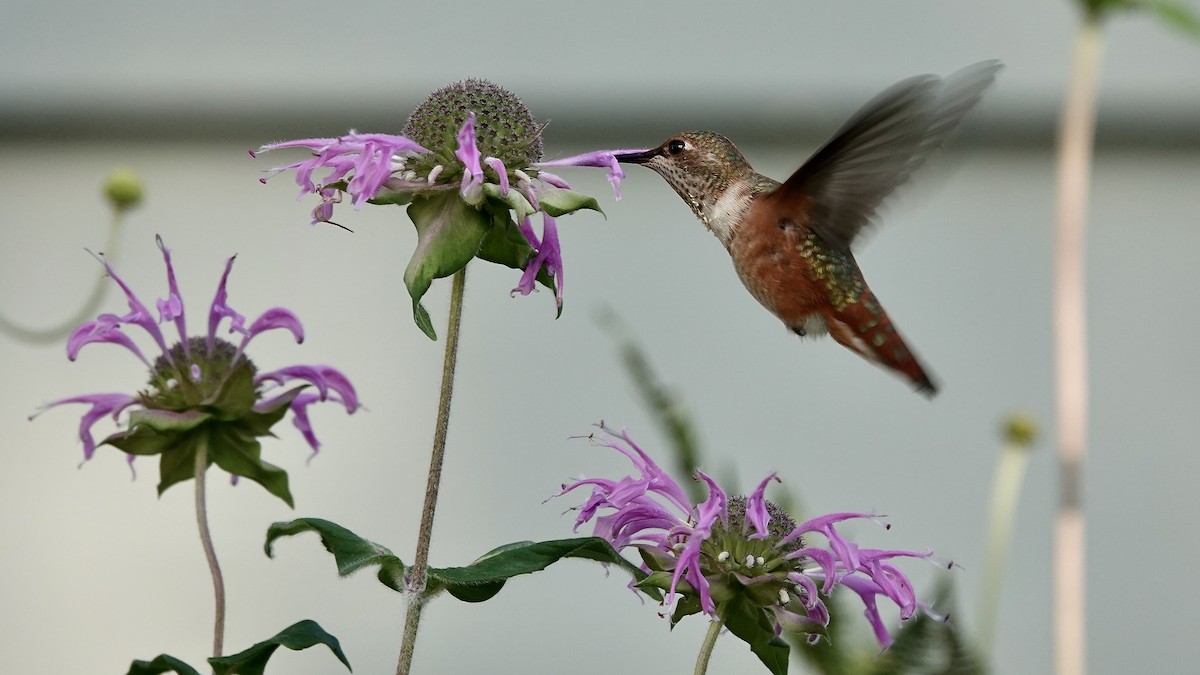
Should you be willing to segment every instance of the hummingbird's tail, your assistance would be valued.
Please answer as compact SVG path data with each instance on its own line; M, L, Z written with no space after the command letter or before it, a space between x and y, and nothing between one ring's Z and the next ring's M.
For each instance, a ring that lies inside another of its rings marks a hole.
M937 393L938 388L917 358L909 348L871 291L867 289L858 302L850 303L840 310L836 309L830 312L826 320L830 334L835 340L870 361L877 363L906 377L919 392L930 398Z

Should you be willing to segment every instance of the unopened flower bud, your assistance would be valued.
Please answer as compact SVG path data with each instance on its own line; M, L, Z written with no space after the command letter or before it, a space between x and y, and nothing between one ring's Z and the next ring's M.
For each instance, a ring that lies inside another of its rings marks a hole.
M140 175L132 169L126 168L119 168L114 170L106 177L103 187L104 194L110 203L117 212L123 212L138 205L143 197L143 183Z

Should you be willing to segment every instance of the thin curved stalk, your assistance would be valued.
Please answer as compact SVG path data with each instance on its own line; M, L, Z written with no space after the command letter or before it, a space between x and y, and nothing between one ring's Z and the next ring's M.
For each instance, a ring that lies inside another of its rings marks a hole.
M978 633L981 651L990 658L993 649L998 618L1004 572L1009 555L1013 525L1031 452L1029 445L1009 440L998 459L993 481L989 514L988 534L982 578L982 590L979 610Z
M398 675L409 675L421 613L426 597L425 593L426 575L435 512L442 471L449 422L458 347L466 271L465 267L455 273L452 285L444 362L431 459L414 563L408 570L406 584L410 593L403 631L401 650L396 671Z
M65 320L47 328L30 328L22 325L0 313L0 332L21 341L34 344L47 344L60 342L84 321L94 318L109 286L106 273L101 273L94 284L90 293L79 310ZM115 258L118 234L122 220L123 210L115 210L109 228L107 239L103 251L108 253L110 261Z
M195 483L195 506L197 523L201 541L213 581L215 608L213 644L213 658L222 656L225 621L226 599L223 578L212 541L207 521L205 476L208 467L207 448L207 441L202 435L196 453L194 477Z
M710 623L709 628L701 645L694 670L694 675L705 675L707 671L710 659L723 625L722 621L714 619Z

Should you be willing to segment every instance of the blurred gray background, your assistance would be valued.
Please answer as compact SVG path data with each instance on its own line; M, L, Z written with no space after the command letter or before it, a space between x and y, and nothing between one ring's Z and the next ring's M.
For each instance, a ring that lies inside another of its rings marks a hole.
M305 320L306 344L266 335L250 351L262 369L300 363L333 363L353 379L367 408L350 418L332 406L312 411L324 450L306 466L307 446L289 425L265 445L265 458L290 470L295 512L250 483L234 488L212 471L210 516L230 595L229 652L309 617L340 637L357 673L393 672L405 601L366 574L342 581L314 535L282 541L271 561L260 548L269 522L310 515L332 519L412 559L443 349L413 326L401 276L416 237L401 209L374 207L337 214L355 232L312 226L288 176L260 186L258 173L286 156L249 160L245 150L273 140L361 131L399 132L410 109L430 90L463 77L486 77L517 92L543 121L550 157L601 147L652 146L677 129L712 128L733 137L759 170L782 179L874 93L905 77L998 57L1007 68L950 150L889 205L885 223L858 252L869 282L944 387L931 403L829 340L800 343L742 289L722 249L657 176L634 167L616 203L600 170L563 170L566 179L599 198L607 213L561 218L567 308L556 322L550 293L509 299L519 273L479 263L471 267L446 476L433 550L435 566L459 565L504 542L569 536L573 499L542 503L566 478L628 472L617 455L572 439L599 419L624 427L666 462L666 446L619 364L616 344L597 317L615 310L686 405L702 436L708 469L748 486L775 469L808 513L866 509L888 514L893 529L852 528L864 545L935 550L958 563L956 624L969 636L976 623L986 507L1002 414L1029 409L1053 438L1050 313L1054 128L1078 17L1067 1L835 3L262 3L2 2L0 13L0 177L6 243L0 250L0 313L31 326L52 325L74 312L99 274L84 248L103 248L107 215L98 184L114 165L130 166L146 176L147 202L131 216L115 255L119 271L147 302L165 294L155 232L172 247L193 326L200 326L226 256L237 252L230 302L247 316L283 304ZM1192 527L1199 518L1195 263L1200 239L1200 49L1146 18L1123 17L1107 30L1087 255L1092 413L1085 491L1089 516L1088 659L1093 673L1170 672L1193 660L1196 594L1185 573L1200 553ZM60 345L32 345L0 341L0 409L8 447L0 456L1 673L124 672L131 660L168 652L200 666L210 644L211 588L194 530L190 483L155 498L156 462L141 460L133 483L121 454L105 447L82 469L75 429L82 409L62 408L26 422L41 403L82 392L136 390L146 379L140 363L120 349L94 345L69 364ZM572 560L511 584L482 606L441 598L427 610L415 663L423 673L689 672L705 626L693 618L674 630L599 566ZM1051 670L1050 537L1057 474L1049 441L1034 456L1017 519L997 638L996 672L1035 673ZM270 672L331 673L341 668L326 651L280 652ZM764 672L744 644L728 636L718 644L711 672ZM436 324L444 327L448 280L426 297ZM942 571L910 565L919 587L929 589ZM120 294L109 292L105 311L124 311Z

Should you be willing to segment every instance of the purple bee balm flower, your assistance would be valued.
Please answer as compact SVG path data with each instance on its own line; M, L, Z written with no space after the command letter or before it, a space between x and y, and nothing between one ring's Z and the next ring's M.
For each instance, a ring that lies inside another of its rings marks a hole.
M667 474L623 431L614 431L601 423L602 436L588 436L596 443L627 455L638 473L618 479L587 478L564 484L557 497L586 486L592 491L578 510L574 529L594 521L594 535L609 540L616 549L638 548L649 578L641 583L665 589L672 623L697 610L677 600L684 597L715 619L722 617L723 602L748 602L761 609L779 634L784 631L806 634L812 643L823 634L830 618L823 598L841 584L862 598L865 614L880 645L885 648L892 642L876 601L882 596L897 606L902 621L927 608L917 600L910 580L893 562L902 558L931 559L932 553L861 548L838 532L836 525L856 518L879 522L869 513L833 513L796 524L787 513L764 497L766 486L779 479L773 472L763 479L749 497L728 496L712 478L697 470L695 478L708 486L708 498L692 505L680 485ZM808 542L808 535L819 535L823 543Z
M184 304L177 286L171 256L160 237L156 239L167 269L168 296L156 303L160 316L156 322L147 308L105 260L105 270L125 294L130 311L124 315L105 314L78 327L68 339L67 352L73 362L84 345L96 343L118 344L131 352L152 370L148 389L136 394L101 393L69 397L47 404L44 409L75 403L91 406L81 419L79 434L83 444L85 461L91 458L97 446L91 427L106 415L119 423L121 412L130 411L124 427L100 442L124 450L129 456L162 454L159 494L172 484L192 477L192 465L199 444L203 444L209 460L236 476L247 476L291 504L285 472L261 460L258 437L274 435L270 428L288 413L315 454L320 445L312 431L307 409L313 402L328 401L339 403L351 414L358 408L357 394L346 376L330 366L291 366L260 374L244 350L258 334L278 329L290 332L298 343L303 341L303 327L293 312L276 306L250 322L228 304L227 282L235 258L228 259L209 312L206 335L191 337L187 336ZM159 347L160 355L151 362L123 329L128 325L141 327ZM180 340L169 347L159 323L174 322ZM234 343L220 336L220 326L228 319L227 335L238 335Z
M272 168L268 177L293 170L301 197L313 193L319 200L312 213L312 222L331 222L335 207L346 194L356 210L366 204L405 204L421 238L405 275L418 324L433 338L432 328L418 302L434 279L449 276L476 257L524 270L514 293L529 294L539 281L555 290L556 308L562 309L562 256L555 218L583 209L600 210L596 200L575 192L560 178L542 170L542 128L515 95L487 81L465 80L434 92L411 115L401 135L352 133L336 138L311 138L264 145L255 153L300 148L308 150L311 157ZM612 153L594 153L548 163L544 166L608 166L615 190L623 174ZM539 212L544 216L542 236L535 235L529 218Z

